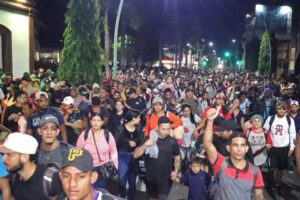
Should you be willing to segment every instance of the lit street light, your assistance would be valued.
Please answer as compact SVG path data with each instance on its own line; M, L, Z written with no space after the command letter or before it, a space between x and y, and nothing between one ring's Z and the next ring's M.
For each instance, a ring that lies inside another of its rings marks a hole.
M232 43L236 43L236 39L232 39Z
M259 13L263 13L265 9L265 7L263 5L259 4L257 4L255 8L256 12Z
M250 14L246 14L246 18L251 18L252 16Z
M214 44L213 42L209 42L209 46L211 47L215 45Z

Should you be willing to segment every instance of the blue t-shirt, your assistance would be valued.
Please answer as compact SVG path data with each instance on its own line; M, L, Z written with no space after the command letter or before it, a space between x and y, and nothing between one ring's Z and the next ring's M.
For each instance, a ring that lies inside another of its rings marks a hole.
M1 153L0 155L0 178L2 178L9 175L8 171L7 171L6 167L3 162ZM0 190L0 200L2 200L2 193Z
M199 173L195 174L191 171L187 171L189 172L184 173L182 177L181 178L180 182L185 185L189 187L188 200L205 200L206 198L205 193L207 185L209 181L209 177L207 173L204 171L200 171Z
M57 110L53 107L49 107L47 110L43 111L39 111L39 110L32 113L30 115L27 121L27 129L31 129L34 135L39 142L40 140L40 136L37 131L39 127L41 118L45 115L52 115L58 118L59 125L64 124L64 119L62 115L60 114L58 110Z

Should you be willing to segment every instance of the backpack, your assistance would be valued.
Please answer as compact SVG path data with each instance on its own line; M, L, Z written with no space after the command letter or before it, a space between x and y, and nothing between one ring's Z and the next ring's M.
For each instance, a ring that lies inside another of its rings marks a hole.
M220 179L219 180L218 174L222 172L228 164L229 158L225 158L225 159L222 164L217 173L217 174L212 181L210 185L210 190L208 195L209 197L209 199L214 199L218 191ZM255 182L257 179L258 175L258 171L259 171L258 167L253 164L250 161L249 164L250 165L252 166L253 178L253 187L255 183Z
M272 115L269 122L269 132L271 132L271 128L273 123L275 119L275 115ZM289 125L288 130L289 132L290 128L291 122L290 116L286 115L286 119L288 123L288 127Z
M109 144L109 131L105 129L104 128L104 132L105 138L107 143ZM89 130L86 130L84 133L84 141L86 141L88 137Z
M45 168L42 184L43 184L43 190L45 197L49 197L57 195L53 189L53 183L52 185L53 180L59 181L58 173L61 167L62 166L58 163L50 163L46 165ZM63 142L60 142L60 149L61 153L63 156L64 157L68 151L69 145ZM36 155L36 158L38 158L38 152ZM56 182L54 181L54 183L58 183Z

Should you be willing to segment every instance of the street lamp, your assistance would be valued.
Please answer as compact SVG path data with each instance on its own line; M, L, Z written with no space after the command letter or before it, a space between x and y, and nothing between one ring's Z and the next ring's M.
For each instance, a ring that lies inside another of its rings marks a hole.
M246 17L247 19L253 17L249 14L246 14Z
M255 8L255 11L258 13L262 13L266 10L265 9L264 5L258 4L257 4Z
M236 43L236 39L232 39L232 43Z
M113 60L113 78L116 79L117 63L117 47L118 31L120 18L123 6L124 0L120 0L120 1L117 14L115 26L114 35L114 43Z
M279 12L280 14L285 15L291 13L292 11L291 7L287 6L281 6Z
M213 42L209 42L209 46L212 47L214 46L214 43Z

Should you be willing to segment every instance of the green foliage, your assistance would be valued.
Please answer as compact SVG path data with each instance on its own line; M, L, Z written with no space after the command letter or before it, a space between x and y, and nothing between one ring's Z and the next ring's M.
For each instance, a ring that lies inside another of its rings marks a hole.
M264 75L268 73L269 72L270 56L270 45L269 47L270 41L270 37L268 32L264 32L261 43L260 47L258 63L258 71L260 75Z
M101 78L101 66L103 63L102 50L100 44L100 36L99 32L100 22L100 9L99 0L70 0L67 9L65 20L67 25L64 34L64 49L63 47L61 62L58 69L58 75L60 79L69 81L75 83L80 83L83 79L88 83L99 82Z

